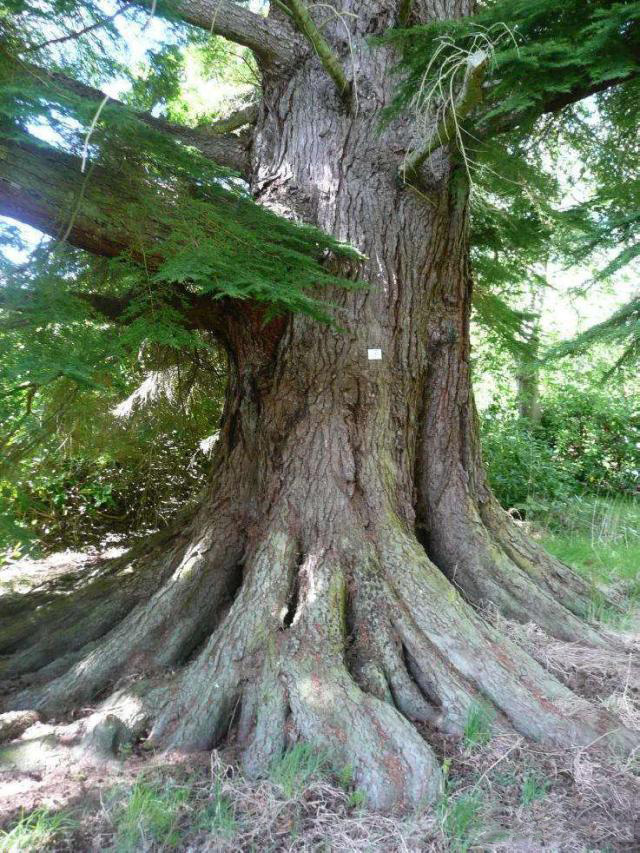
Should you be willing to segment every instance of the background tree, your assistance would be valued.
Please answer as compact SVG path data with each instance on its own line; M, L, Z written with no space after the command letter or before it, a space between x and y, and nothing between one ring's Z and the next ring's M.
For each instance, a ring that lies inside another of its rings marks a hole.
M575 695L481 618L476 609L489 603L508 618L536 621L555 638L601 647L608 641L588 620L589 586L527 539L494 499L484 473L470 379L469 323L472 295L470 241L471 187L480 187L477 223L512 247L521 221L534 241L550 227L547 176L528 152L547 121L588 97L633 85L640 66L640 2L501 1L476 8L470 0L344 1L337 10L293 0L273 6L266 19L229 0L178 2L157 12L176 15L176 38L189 38L194 27L250 48L262 76L260 105L219 125L189 127L104 97L93 85L118 73L117 57L104 46L118 19L81 2L5 4L0 175L0 211L55 238L36 276L24 271L4 297L6 315L27 328L50 298L63 301L68 330L79 304L94 313L75 320L77 334L116 329L124 347L198 348L214 337L229 360L229 379L211 478L198 510L83 581L77 576L2 604L3 675L25 680L8 705L53 714L112 691L119 739L185 749L210 747L235 726L248 772L261 774L294 733L351 764L372 805L387 808L434 800L441 788L441 774L431 748L412 723L420 721L456 734L478 701L494 706L497 725L564 746L599 742L629 753L638 741L602 709ZM107 260L101 277L67 274L65 264L87 263L64 243ZM81 45L70 62L60 49L72 40ZM619 122L636 120L629 108ZM136 14L128 4L117 16Z

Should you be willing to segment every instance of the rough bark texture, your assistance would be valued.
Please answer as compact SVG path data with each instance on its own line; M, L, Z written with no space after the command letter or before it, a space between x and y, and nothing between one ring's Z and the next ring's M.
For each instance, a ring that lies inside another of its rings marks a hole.
M469 373L468 192L455 162L439 151L423 168L430 197L397 182L398 169L414 140L409 122L397 122L380 133L380 113L391 99L395 58L388 48L370 48L366 38L393 25L398 9L383 0L344 0L345 19L330 21L322 30L353 86L348 105L311 50L286 75L265 64L263 97L253 143L253 191L263 203L283 208L357 246L366 258L354 273L369 287L333 293L341 329L326 328L300 316L263 326L250 311L228 319L224 339L230 355L231 377L210 492L192 523L133 560L126 586L86 588L82 603L47 601L30 616L30 634L10 623L3 644L5 671L17 676L38 669L34 684L13 698L9 705L49 715L102 694L140 674L134 713L124 720L108 701L99 722L112 739L114 714L131 739L146 731L151 745L184 749L211 747L235 730L248 773L262 774L293 736L332 752L336 762L350 765L371 806L388 809L433 801L441 791L441 774L432 750L413 724L418 721L460 734L471 710L479 701L494 707L496 726L564 746L602 742L628 753L637 743L610 715L576 696L482 619L476 606L492 604L508 617L536 621L558 638L600 646L605 638L583 620L590 591L565 567L530 544L492 497L482 467ZM433 17L469 14L467 0L436 0L416 6ZM99 579L120 578L123 562ZM369 361L368 349L382 349L382 360ZM351 30L351 50L344 35L345 20ZM169 671L162 690L156 674ZM277 27L290 26L279 12Z

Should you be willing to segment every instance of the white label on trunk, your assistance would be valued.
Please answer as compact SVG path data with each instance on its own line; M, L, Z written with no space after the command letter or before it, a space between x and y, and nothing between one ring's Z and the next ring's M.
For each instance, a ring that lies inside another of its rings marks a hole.
M368 351L368 360L382 360L382 350L378 348L369 348Z

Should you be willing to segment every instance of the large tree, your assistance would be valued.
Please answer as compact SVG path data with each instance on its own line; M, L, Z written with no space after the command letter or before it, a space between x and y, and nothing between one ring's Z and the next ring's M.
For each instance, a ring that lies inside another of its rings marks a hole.
M168 10L190 25L250 48L261 72L260 102L221 126L188 128L120 104L50 63L38 68L16 25L30 4L16 3L16 18L2 18L7 30L0 154L0 212L98 257L126 259L126 273L96 292L82 285L78 295L99 317L120 327L138 320L143 300L152 325L158 305L185 329L214 337L228 354L229 382L210 484L197 512L84 579L76 576L2 603L2 673L23 683L6 707L56 715L101 696L120 737L179 750L209 748L235 730L247 771L259 775L295 735L327 750L354 769L355 780L376 807L408 806L437 798L442 776L423 727L459 734L477 702L493 706L496 726L562 746L601 743L629 753L639 740L601 708L577 696L481 616L488 605L510 620L533 621L559 640L604 648L610 641L587 620L591 591L585 582L527 538L492 496L482 462L470 376L469 324L472 294L469 197L475 162L495 151L506 133L532 139L542 115L550 121L579 101L632 87L640 70L639 3L532 0L476 4L469 0L341 0L338 8L296 0L274 2L265 18L230 0L180 0ZM77 145L55 145L32 136L35 114L57 117L65 104L84 128ZM253 202L226 175L246 179ZM325 303L310 289L315 283L331 290ZM108 22L95 21L80 30L93 34Z

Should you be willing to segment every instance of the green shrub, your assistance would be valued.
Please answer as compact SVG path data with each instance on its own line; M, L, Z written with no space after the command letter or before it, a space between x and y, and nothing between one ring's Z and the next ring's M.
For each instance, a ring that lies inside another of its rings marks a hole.
M632 494L640 484L640 406L634 395L625 396L621 388L609 385L581 388L570 383L545 395L538 433L557 458L570 464L573 475L585 491L602 494Z
M578 488L572 463L557 456L550 445L526 422L514 414L492 407L485 414L482 421L482 440L489 480L498 499L505 508L516 509L523 515L564 499Z
M575 495L586 494L611 496L636 494L640 483L640 410L632 395L625 396L621 389L566 384L546 389L541 399L541 420L537 425L519 417L514 410L494 404L481 416L482 439L489 479L496 494L503 506L516 509L523 515L538 515Z

